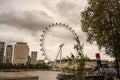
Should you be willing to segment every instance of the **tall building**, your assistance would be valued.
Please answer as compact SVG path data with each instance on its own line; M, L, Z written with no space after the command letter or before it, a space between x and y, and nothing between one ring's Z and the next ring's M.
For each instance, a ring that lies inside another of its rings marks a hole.
M29 47L28 47L27 43L19 42L17 42L14 47L14 53L13 64L26 64L28 60L29 51Z
M37 52L33 51L32 53L31 51L31 64L36 64L37 62Z
M32 57L28 56L28 60L27 64L31 64L31 58Z
M12 63L12 58L13 50L13 46L11 45L7 45L6 49L6 53L5 58L6 58L5 62L8 63Z
M4 59L4 55L5 47L5 42L0 42L0 63L3 63Z

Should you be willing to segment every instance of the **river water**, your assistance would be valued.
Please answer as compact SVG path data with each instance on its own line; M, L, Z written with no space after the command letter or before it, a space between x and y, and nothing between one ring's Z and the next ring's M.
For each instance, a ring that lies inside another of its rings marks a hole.
M57 74L61 73L57 71L22 71L20 72L0 72L0 77L18 77L31 76L39 76L39 80L58 80L56 78Z

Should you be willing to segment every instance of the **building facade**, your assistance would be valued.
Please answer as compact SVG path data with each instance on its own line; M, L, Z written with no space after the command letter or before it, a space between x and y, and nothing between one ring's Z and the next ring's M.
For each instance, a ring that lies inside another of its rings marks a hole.
M38 60L37 63L40 64L44 64L45 63L44 60Z
M31 64L36 64L37 62L37 52L33 51L31 53Z
M6 50L6 55L5 56L6 60L5 58L5 63L12 63L12 59L13 51L13 46L11 45L7 45Z
M28 47L27 43L19 42L17 42L14 47L14 53L13 64L26 64L28 60L29 51L29 47Z
M0 42L0 63L3 63L4 61L4 56L5 46L5 42Z
M28 60L27 64L31 64L31 58L32 57L28 56Z

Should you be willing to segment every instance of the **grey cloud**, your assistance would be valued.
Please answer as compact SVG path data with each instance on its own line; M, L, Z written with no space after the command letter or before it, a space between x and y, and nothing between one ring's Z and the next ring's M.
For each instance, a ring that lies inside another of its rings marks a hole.
M63 1L59 2L57 5L56 3L56 8L60 15L64 17L67 17L69 21L76 24L76 23L79 24L80 22L80 12L81 8L76 4L70 1Z
M8 43L12 43L21 42L26 42L24 40L19 38L13 37L10 36L10 37L2 35L0 35L0 39L1 37L0 41L4 41Z
M54 43L54 39L56 42L58 40L63 41L67 43L68 41L68 43L72 42L74 37L75 37L71 31L67 29L62 26L55 26L55 28L52 28L47 31L49 32L47 32L45 37L49 39L52 39ZM47 39L46 38L46 40L47 40Z
M69 1L62 1L58 3L57 6L58 10L62 10L61 13L64 13L67 9L67 12L72 11L70 10L75 8L75 4Z
M63 42L65 42L65 43L71 43L76 40L74 40L74 36L67 33L63 35L63 34L62 35L59 35L59 34L54 34L52 35L54 38L57 38L58 40L60 40L61 42L63 41ZM63 40L61 41L61 40ZM71 33L72 34L72 33Z
M10 0L0 0L0 5L3 5L10 2Z
M18 28L24 28L35 31L37 30L41 30L45 27L52 23L53 19L44 12L40 11L42 12L36 11L13 11L15 10L6 12L0 14L0 24L4 24L12 26Z

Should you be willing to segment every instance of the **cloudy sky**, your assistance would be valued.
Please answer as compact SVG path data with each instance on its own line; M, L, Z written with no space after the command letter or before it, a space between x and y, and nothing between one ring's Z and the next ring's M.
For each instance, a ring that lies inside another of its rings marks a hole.
M64 23L72 27L73 30L79 35L81 43L84 44L84 54L93 59L95 58L95 53L97 53L99 52L96 44L90 44L86 42L86 35L81 30L81 23L80 21L81 17L80 13L84 10L85 6L87 6L87 1L85 0L0 0L0 40L2 41L4 41L8 44L13 44L16 42L27 42L30 48L30 51L38 51L38 59L43 59L42 52L40 51L41 47L39 46L40 42L41 35L43 30L49 25L53 23L59 22ZM73 53L71 45L75 44L74 43L74 41L72 41L72 33L63 28L60 27L56 28L58 27L51 29L47 34L45 41L45 46L49 57L53 58L54 54L56 54L58 50L59 45L65 42L66 47L65 45L63 48L63 56L71 55L65 53ZM103 54L103 51L102 53L100 52L102 56L101 58L106 60L110 58Z

